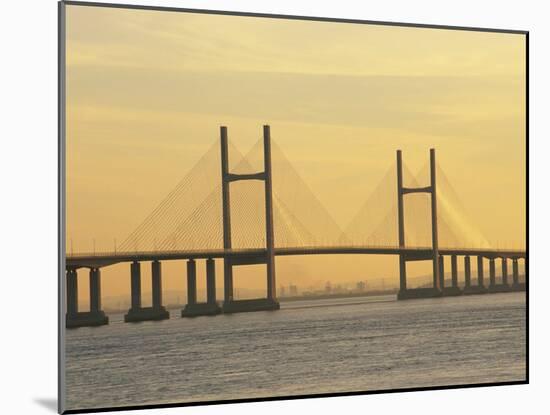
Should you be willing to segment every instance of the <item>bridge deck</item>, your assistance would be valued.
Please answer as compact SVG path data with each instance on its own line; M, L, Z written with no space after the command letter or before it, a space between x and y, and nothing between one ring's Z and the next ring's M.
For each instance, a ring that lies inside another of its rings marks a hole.
M66 256L66 267L102 267L119 263L137 261L202 259L213 258L247 257L256 257L266 254L266 248L251 248L249 249L217 249L174 251L166 251L162 252L154 251L103 253L85 253ZM385 255L392 255L407 254L418 259L430 259L433 250L429 247L408 247L404 248L384 246L312 246L310 247L289 247L275 248L275 256L282 256L350 254ZM488 258L525 258L526 254L525 250L510 250L478 248L439 248L440 255L461 255L482 256Z

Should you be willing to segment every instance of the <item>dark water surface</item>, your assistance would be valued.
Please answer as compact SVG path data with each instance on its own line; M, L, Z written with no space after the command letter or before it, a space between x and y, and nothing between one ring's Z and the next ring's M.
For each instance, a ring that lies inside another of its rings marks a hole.
M248 313L184 319L178 317L179 311L171 310L171 319L161 322L123 323L123 314L110 315L109 326L68 330L66 344L67 368L67 409L167 403L338 392L524 380L526 373L526 311L525 292L396 302L393 297L369 297L283 303L281 311Z

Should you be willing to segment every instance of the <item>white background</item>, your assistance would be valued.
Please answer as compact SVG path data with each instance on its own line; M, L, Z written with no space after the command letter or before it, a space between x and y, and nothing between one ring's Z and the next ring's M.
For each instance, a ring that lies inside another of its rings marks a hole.
M0 347L0 413L54 414L57 389L57 122L57 5L55 0L4 1L0 7L0 101L1 105L0 128L0 256L0 308L1 312ZM301 15L530 30L530 207L530 337L530 385L490 388L316 399L143 411L139 414L215 414L278 414L282 412L359 413L455 414L492 412L501 414L548 413L549 375L549 268L542 265L547 252L543 235L548 232L547 162L550 114L547 108L550 40L549 17L544 1L464 0L450 2L421 0L386 0L373 2L342 0L328 2L297 0L233 1L144 1L140 4Z

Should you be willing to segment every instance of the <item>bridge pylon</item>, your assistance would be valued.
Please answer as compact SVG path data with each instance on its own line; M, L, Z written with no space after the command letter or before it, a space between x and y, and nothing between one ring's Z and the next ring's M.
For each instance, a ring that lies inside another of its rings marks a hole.
M438 241L437 202L436 167L435 149L430 149L430 186L411 188L403 186L403 177L402 154L401 150L397 150L397 186L398 208L398 227L399 247L401 251L399 255L399 263L400 289L398 295L398 299L404 299L424 297L436 297L442 295L444 280L444 275L440 275L440 259ZM413 193L427 193L431 195L431 208L432 248L429 256L422 254L415 254L407 253L403 250L406 248L405 239L404 202L404 196ZM420 260L431 260L432 264L433 284L431 288L421 288L413 289L407 288L406 263L409 261L417 261Z
M275 310L280 308L276 296L276 286L274 252L273 208L272 187L271 146L270 125L263 125L264 160L264 171L255 173L243 174L234 174L229 171L228 136L226 126L220 126L221 152L222 200L223 232L224 258L224 294L223 313L266 310ZM230 184L234 182L244 180L259 180L265 182L265 206L266 242L265 253L252 256L235 255L231 253L232 246L231 239ZM267 293L266 298L247 300L235 300L233 285L233 267L240 265L250 265L253 264L266 264L267 272Z

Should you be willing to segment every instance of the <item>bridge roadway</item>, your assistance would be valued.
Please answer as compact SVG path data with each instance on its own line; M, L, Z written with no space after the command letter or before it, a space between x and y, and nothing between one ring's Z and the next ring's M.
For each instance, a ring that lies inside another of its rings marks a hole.
M66 256L66 268L99 268L124 262L143 261L154 261L221 258L240 258L246 262L246 258L254 259L266 254L266 248L249 248L245 249L217 249L174 251L150 251L99 253L85 253ZM405 254L409 260L432 260L432 247L409 247L403 248L388 246L351 246L320 246L298 247L285 247L275 248L274 255L280 256L351 254L386 255L396 255ZM461 248L439 248L439 255L479 256L491 259L499 258L516 259L526 257L526 252L522 250Z

